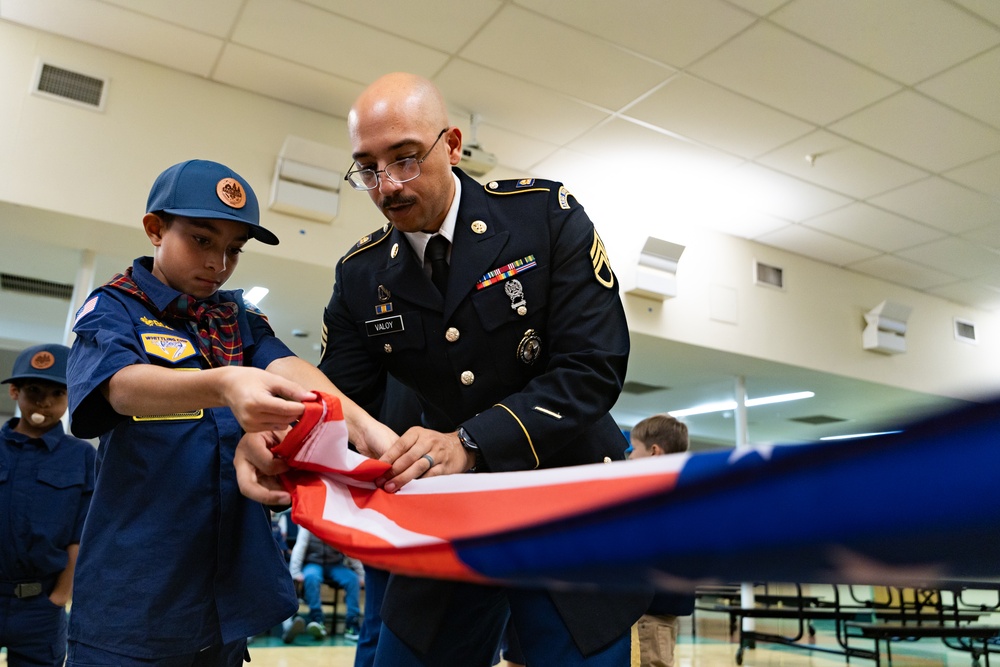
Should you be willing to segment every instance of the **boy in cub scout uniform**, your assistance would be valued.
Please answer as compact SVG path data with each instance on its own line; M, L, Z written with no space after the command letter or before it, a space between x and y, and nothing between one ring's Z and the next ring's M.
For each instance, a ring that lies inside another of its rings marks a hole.
M0 525L0 647L7 648L7 664L11 667L26 665L62 666L66 655L66 605L70 599L79 543L94 486L95 448L89 443L65 434L61 420L67 409L66 374L68 347L56 344L44 344L27 348L16 358L11 376L3 381L21 413L0 427Z
M445 103L432 83L414 75L396 73L377 79L353 105L348 122L355 162L347 178L357 190L366 190L389 222L361 240L337 263L335 289L324 315L326 342L320 368L360 405L376 401L388 373L410 388L421 402L422 426L409 429L381 459L392 463L392 472L378 482L391 493L416 477L525 470L621 460L628 445L609 412L622 388L630 342L616 279L594 226L573 196L560 183L531 179L478 183L456 168L461 156L461 131L448 123ZM376 665L490 665L509 613L529 665L629 665L629 627L641 616L652 594L582 593L489 587L393 576L385 593Z
M273 245L279 240L260 224L258 202L248 183L224 164L193 159L170 167L154 181L142 225L154 248L154 256L136 259L132 266L93 293L79 311L74 328L77 336L69 360L69 396L73 432L86 437L100 436L97 479L90 516L81 539L74 605L70 619L68 664L144 665L169 659L171 665L241 665L248 637L278 625L298 608L285 560L272 536L267 509L239 494L233 455L244 431L255 435L285 428L301 414L312 389L340 393L313 365L297 358L274 334L262 313L244 303L241 290L219 290L234 270L244 245L252 238ZM352 438L377 451L386 449L396 436L344 397L345 414Z

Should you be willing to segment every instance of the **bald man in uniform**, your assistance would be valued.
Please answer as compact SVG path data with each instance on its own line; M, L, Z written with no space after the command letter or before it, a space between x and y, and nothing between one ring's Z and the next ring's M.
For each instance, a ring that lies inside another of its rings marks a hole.
M388 223L360 240L337 264L335 289L324 315L326 342L320 367L349 397L364 405L374 401L390 373L415 393L422 407L421 426L409 429L381 458L393 467L379 482L390 493L417 477L538 469L621 460L628 445L609 412L621 391L630 343L618 286L596 230L578 202L561 183L529 178L480 184L457 168L462 154L462 131L449 123L443 96L428 79L396 72L378 79L361 94L350 111L348 126L355 161L347 177L355 189L366 190ZM652 594L561 592L484 586L393 576L386 591L376 665L490 665L508 614L517 630L529 665L629 665L629 627L641 616Z

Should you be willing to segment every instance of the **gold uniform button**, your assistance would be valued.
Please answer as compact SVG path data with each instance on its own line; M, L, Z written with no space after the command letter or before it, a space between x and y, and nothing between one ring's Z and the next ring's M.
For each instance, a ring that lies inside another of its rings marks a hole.
M479 234L484 234L487 230L487 226L485 222L481 220L476 220L471 224L471 228L474 233Z
M461 375L461 381L463 385L467 386L471 386L475 380L475 376L473 372L469 371L464 371Z
M384 350L386 354L391 354L392 352L392 348L391 344L386 343L385 345L384 343Z
M612 461L612 459L610 457L606 456L605 456L603 460L603 461L605 464L613 462Z
M399 250L399 247L398 243L394 243L391 249L391 258L395 259L397 255Z
M499 184L495 181L491 181L488 185L489 188L494 190L498 188Z
M445 337L448 342L456 342L460 337L460 333L458 329L454 327L450 327L446 330Z

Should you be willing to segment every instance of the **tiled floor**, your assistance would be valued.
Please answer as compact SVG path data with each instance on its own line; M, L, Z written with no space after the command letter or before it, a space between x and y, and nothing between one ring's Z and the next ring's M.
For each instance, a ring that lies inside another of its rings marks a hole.
M283 645L278 638L259 638L250 646L254 667L352 667L355 647L338 635L319 642L307 636L299 636L292 646ZM682 619L680 640L677 648L676 667L735 667L738 641L728 636L728 618L722 614L697 612L697 636L692 636L690 617ZM847 664L843 656L805 650L795 647L759 643L756 648L745 650L743 657L743 667L841 667ZM926 639L919 642L893 643L893 667L971 667L973 662L969 653L947 649L940 640ZM757 630L794 635L796 628L790 622L768 623L757 622ZM819 622L814 644L823 646L836 646L832 629ZM875 665L873 661L854 657L850 664L862 667ZM638 657L635 653L632 664L638 667ZM883 654L882 664L887 667L887 662ZM993 656L999 666L1000 656ZM857 646L871 647L869 643Z
M344 640L341 634L319 641L307 635L298 636L292 645L284 645L276 632L272 637L257 637L250 646L253 667L353 667L355 644ZM737 639L728 637L728 619L725 615L709 612L697 612L697 636L692 636L691 618L682 618L680 640L677 648L676 667L727 667L736 665ZM743 667L833 667L847 664L843 656L808 651L801 648L759 643L756 648L744 651ZM946 648L940 640L926 639L919 642L893 643L893 667L973 667L970 654ZM773 623L758 623L757 630L794 635L795 627L788 622ZM832 629L819 623L815 640L816 645L835 646ZM873 661L853 657L850 664L862 667L874 665ZM6 654L0 651L0 665L6 666ZM638 657L634 652L632 664L638 667ZM995 664L1000 665L1000 656L993 655ZM884 655L882 664L888 667Z

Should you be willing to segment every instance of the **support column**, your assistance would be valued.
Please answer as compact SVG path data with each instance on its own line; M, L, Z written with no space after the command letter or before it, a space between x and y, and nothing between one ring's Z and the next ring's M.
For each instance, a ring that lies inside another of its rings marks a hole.
M84 249L81 253L81 258L77 273L70 305L64 330L63 344L71 346L75 336L72 331L76 314L86 298L94 288L95 264L95 252L90 249Z
M748 422L746 403L746 395L745 378L737 375L734 385L734 397L736 404L734 412L736 432L736 438L735 445L737 449L749 447ZM743 582L741 586L741 607L752 607L756 604L752 582ZM755 619L743 617L742 622L743 631L753 631L755 627Z

